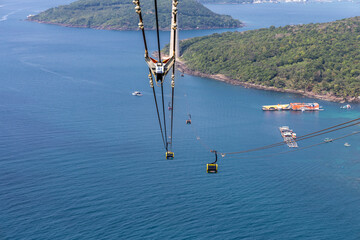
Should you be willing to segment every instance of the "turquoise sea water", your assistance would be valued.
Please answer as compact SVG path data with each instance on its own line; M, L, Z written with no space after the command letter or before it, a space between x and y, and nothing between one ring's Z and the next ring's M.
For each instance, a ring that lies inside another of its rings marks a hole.
M360 135L302 151L270 157L253 158L254 154L219 160L219 174L211 175L205 173L205 164L213 160L213 155L204 149L195 136L200 136L204 143L220 151L236 151L281 141L278 126L289 125L299 136L360 116L360 106L355 104L350 111L339 110L340 104L306 98L298 95L248 89L223 83L209 79L189 76L177 77L176 83L174 143L175 160L165 161L151 91L148 85L146 65L143 60L143 46L140 32L123 32L68 28L22 21L28 16L49 7L72 2L63 0L51 1L39 0L35 1L5 0L0 3L0 172L0 239L360 239ZM327 3L323 4L230 5L210 6L214 11L228 13L248 23L247 29L296 23L305 23L303 16L310 22L327 21L353 16L359 3ZM294 102L318 101L326 110L315 113L276 112L266 113L260 110L261 105ZM360 129L356 127L300 143L305 146L320 142L326 137L336 137ZM187 38L224 30L210 31L181 31L181 38ZM289 150L284 146L260 154L269 154ZM185 124L187 113L191 113L193 124L189 126ZM168 32L162 32L162 46L168 42ZM142 97L130 96L135 89L144 92ZM279 8L273 12L256 15L257 11L263 12L268 8ZM328 14L318 14L313 8L324 9ZM148 32L148 38L154 40L155 32ZM290 20L286 14L290 9L294 12ZM346 148L342 145L347 141L353 146ZM155 51L156 45L152 40L150 48Z

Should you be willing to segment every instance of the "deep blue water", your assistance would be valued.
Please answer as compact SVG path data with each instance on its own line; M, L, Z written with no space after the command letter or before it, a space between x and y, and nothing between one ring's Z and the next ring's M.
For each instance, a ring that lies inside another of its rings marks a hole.
M219 174L211 175L205 173L205 164L213 160L213 155L203 148L195 136L201 136L202 143L220 151L237 151L281 141L278 126L289 125L299 136L360 116L360 105L354 105L351 111L340 110L341 104L305 98L298 95L248 89L203 78L177 75L176 85L174 143L175 161L165 161L151 91L148 85L147 70L143 58L143 46L140 32L122 32L67 28L22 21L26 16L57 5L72 2L67 0L48 1L3 0L0 5L0 150L0 239L272 239L359 239L360 235L360 135L301 151L270 157L253 158L254 154L219 160ZM328 3L322 4L231 5L209 6L215 11L228 13L248 23L247 29L292 23L320 22L353 16L359 9L358 3ZM261 105L293 102L318 101L326 110L316 113L301 113L283 112L265 113L260 110ZM326 137L334 138L360 129L353 128L306 141L298 142L301 147L320 142ZM181 38L208 34L216 31L181 31ZM258 154L269 154L289 150L284 146ZM185 124L187 113L191 113L193 124L189 126ZM168 42L168 32L162 32L162 46ZM145 93L142 97L130 96L135 89ZM154 40L155 32L148 32L149 39ZM149 47L153 50L157 47L153 40ZM342 145L348 141L352 146L348 149ZM264 12L268 8L278 8L273 11ZM321 14L313 9L325 9ZM286 13L292 10L291 19Z

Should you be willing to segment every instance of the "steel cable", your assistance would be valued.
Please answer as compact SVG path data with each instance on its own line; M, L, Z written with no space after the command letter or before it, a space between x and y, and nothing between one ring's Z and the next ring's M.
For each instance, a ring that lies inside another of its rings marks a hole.
M174 87L172 87L171 106L171 132L170 136L171 142L170 142L172 145L173 129L173 119L174 103ZM173 68L173 75L175 72L175 65Z
M161 82L161 89L162 101L163 115L164 127L165 135L164 135L166 139L166 146L165 148L167 152L168 150L168 142L167 137L168 139L167 132L166 123L165 112L164 97L163 86L163 82Z
M156 24L157 40L158 48L159 62L162 63L161 58L160 40L159 31L158 15L157 4L157 0L154 0L155 10Z
M271 157L284 154L289 153L306 149L310 148L324 144L329 143L327 142L322 142L308 146L299 148L293 150L285 151L278 153L264 155L258 156L253 156L235 157L231 157L228 159L249 159L266 158ZM345 138L350 136L355 135L360 133L360 131L357 131L355 132L341 136L337 138L332 139L332 141L334 141Z
M311 133L298 137L295 141L300 141L313 137L325 134L331 132L336 131L341 129L359 124L360 124L360 118L358 118L356 119L332 126L315 132ZM229 155L245 153L263 150L271 148L280 146L285 144L287 143L283 141L281 142L280 142L268 145L265 146L252 149L235 152L226 152L220 154L224 155ZM354 124L333 130L325 132L324 131L335 128L339 126L345 125L355 121L359 121Z
M164 148L167 149L166 143L165 142L164 135L161 122L160 115L158 107L156 95L155 88L156 87L152 86L154 98L156 108L157 112L158 119L159 125L161 131L162 141L163 139Z

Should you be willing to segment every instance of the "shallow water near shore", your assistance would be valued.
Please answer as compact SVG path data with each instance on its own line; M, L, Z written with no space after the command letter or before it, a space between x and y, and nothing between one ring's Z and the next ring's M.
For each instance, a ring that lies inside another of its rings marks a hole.
M165 161L151 90L148 85L147 71L143 58L143 46L140 32L123 32L68 28L22 21L26 16L59 4L65 4L72 1L8 1L0 3L0 31L0 70L2 87L0 95L0 239L236 239L358 239L360 235L360 163L360 135L301 151L264 158L256 156L288 151L287 147L274 148L266 152L219 159L219 174L205 174L205 164L215 159L200 143L222 152L242 150L282 141L278 126L289 125L299 136L360 116L360 106L355 104L351 110L339 109L342 104L311 99L299 95L242 88L209 79L177 74L175 103L174 144L175 160ZM319 102L325 110L320 112L263 112L260 105L295 102L315 102ZM299 143L300 147L322 142L325 137L334 138L360 129L354 127ZM208 31L181 31L181 38L203 35L224 30ZM192 116L192 126L184 124L189 112ZM135 97L130 94L136 90L143 92L143 97ZM167 43L168 33L162 32L163 45ZM154 40L155 32L148 32L146 36ZM157 45L152 40L150 47L154 51ZM352 147L344 147L344 142L349 142ZM227 6L219 6L219 13ZM166 103L170 96L168 90Z

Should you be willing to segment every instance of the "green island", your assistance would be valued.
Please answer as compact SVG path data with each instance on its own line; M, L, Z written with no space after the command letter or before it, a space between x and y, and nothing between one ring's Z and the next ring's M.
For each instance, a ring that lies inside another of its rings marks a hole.
M54 24L71 27L77 27L103 29L116 30L137 30L139 21L138 16L135 12L134 5L131 0L79 0L70 4L49 9L37 15L28 17L28 20L44 23ZM233 28L237 28L242 26L241 22L227 15L216 14L195 0L181 0L178 5L179 23L179 28L184 30L193 29ZM161 30L169 30L171 19L171 1L163 0L158 0L158 8L160 27ZM142 12L143 16L145 29L155 29L154 5L153 1L141 1Z
M180 42L181 56L178 66L179 69L190 74L208 77L236 84L263 89L279 91L300 93L308 96L336 101L360 102L360 17L355 17L328 23L299 25L289 25L284 27L261 29L243 32L229 32L185 40Z

